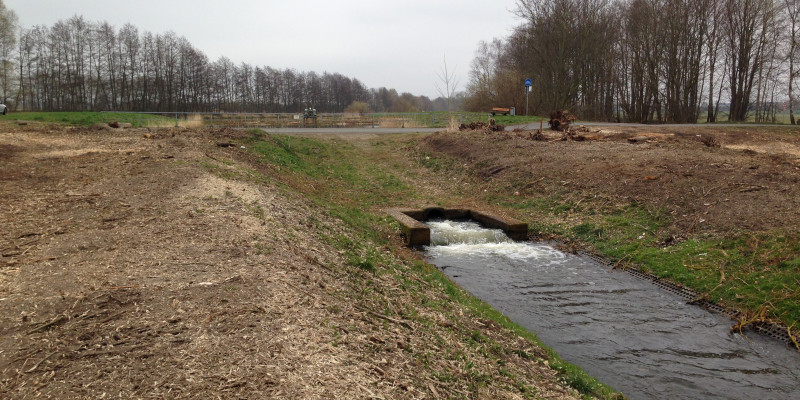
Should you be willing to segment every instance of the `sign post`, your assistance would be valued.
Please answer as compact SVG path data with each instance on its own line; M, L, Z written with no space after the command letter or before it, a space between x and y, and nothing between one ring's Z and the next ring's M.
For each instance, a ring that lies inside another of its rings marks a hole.
M524 84L525 82L526 100L526 108L525 115L528 116L528 107L529 101L528 101L530 90L531 92L532 85L532 81L530 78L526 78Z

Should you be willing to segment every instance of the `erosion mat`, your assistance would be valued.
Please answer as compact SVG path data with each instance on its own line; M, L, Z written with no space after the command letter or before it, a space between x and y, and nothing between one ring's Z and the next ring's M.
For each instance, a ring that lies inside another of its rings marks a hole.
M529 334L496 322L500 315L451 300L468 296L427 264L397 257L387 245L379 245L345 225L332 209L310 200L279 180L289 175L285 165L267 163L246 150L248 133L226 130L152 129L116 129L97 131L53 125L0 124L0 255L0 397L5 398L208 398L538 398L571 399L582 397L573 387L592 395L610 397L609 391L576 373L562 373L572 367L554 363L554 356L531 341ZM378 233L401 244L399 233L384 223Z
M710 299L745 311L740 322L782 321L790 332L800 317L800 202L800 157L795 150L800 146L800 129L788 127L611 127L599 129L581 129L582 133L528 132L523 131L488 134L478 132L442 133L429 136L419 141L419 153L439 160L437 165L451 165L482 181L475 186L486 202L514 211L515 218L530 222L537 235L567 240L567 248L588 248L610 258L620 265L640 265L644 270L707 294Z

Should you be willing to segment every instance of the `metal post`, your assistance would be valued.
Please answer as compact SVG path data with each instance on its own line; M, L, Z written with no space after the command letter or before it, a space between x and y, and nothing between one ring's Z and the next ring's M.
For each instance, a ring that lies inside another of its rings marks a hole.
M138 115L138 127L141 128L142 126L142 115L140 112Z
M531 90L532 86L532 81L530 78L526 78L525 81L525 87L524 89L526 93L526 105L525 116L529 116L529 106L528 108L529 103L528 98L529 100L529 94Z
M175 116L175 127L178 127L178 114L176 111Z

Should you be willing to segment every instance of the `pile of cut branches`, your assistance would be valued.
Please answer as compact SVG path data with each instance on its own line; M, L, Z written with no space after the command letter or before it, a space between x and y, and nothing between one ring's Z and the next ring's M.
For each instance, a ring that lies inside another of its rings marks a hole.
M474 122L467 124L462 123L459 127L459 131L482 131L487 134L489 133L503 131L505 130L505 126L497 124L494 119L490 119L488 123L482 122Z
M559 131L564 132L568 131L571 123L576 120L576 117L567 110L558 110L550 113L550 119L548 123L551 129L555 131Z

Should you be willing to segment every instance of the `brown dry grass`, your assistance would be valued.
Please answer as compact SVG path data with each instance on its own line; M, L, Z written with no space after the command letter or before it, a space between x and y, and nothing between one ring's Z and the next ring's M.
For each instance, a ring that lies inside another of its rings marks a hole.
M675 218L671 231L661 233L666 236L679 233L728 232L744 229L758 232L779 229L795 232L800 222L800 215L796 211L800 206L800 156L795 152L800 144L800 138L792 128L777 128L770 130L727 129L720 131L712 127L654 127L641 134L638 128L591 132L592 140L568 140L559 133L544 131L544 141L535 141L528 132L499 133L494 135L442 133L425 138L421 151L440 152L467 162L494 190L525 193L551 193L562 195L574 203L589 199L612 205L624 204L633 201L651 205L665 211ZM710 137L722 147L709 147L703 143ZM506 188L494 184L512 185Z

